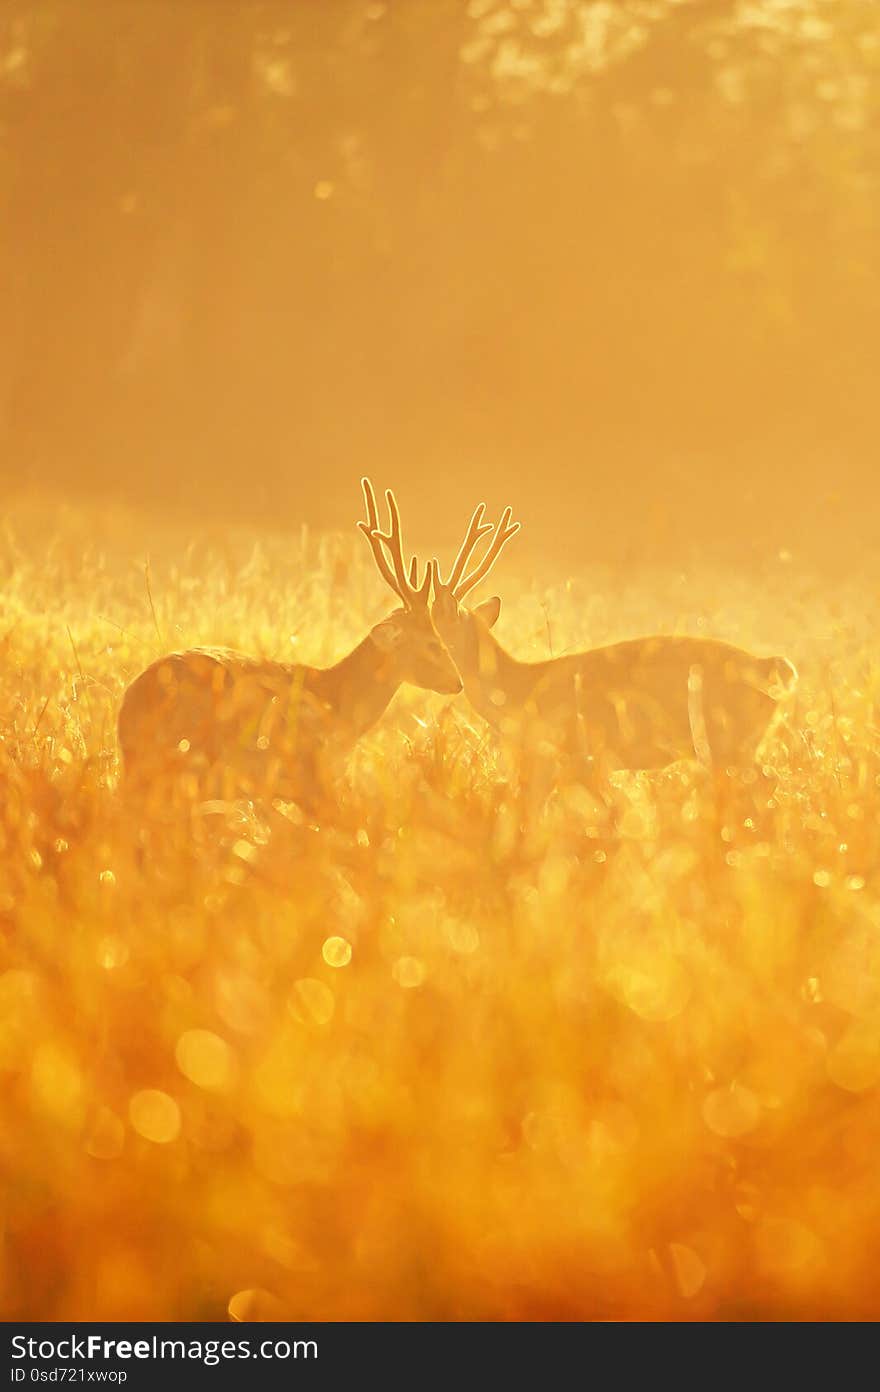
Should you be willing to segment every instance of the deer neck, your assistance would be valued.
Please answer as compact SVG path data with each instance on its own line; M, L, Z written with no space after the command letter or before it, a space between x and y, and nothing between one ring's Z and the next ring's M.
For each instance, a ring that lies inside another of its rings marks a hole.
M503 723L505 715L514 717L522 710L539 678L543 665L520 662L504 649L485 624L475 619L472 623L472 633L466 657L462 659L461 676L468 699L481 716L496 727Z
M310 689L333 709L352 739L356 740L381 717L402 682L394 658L382 652L368 635L353 651L329 669L313 669L308 682Z

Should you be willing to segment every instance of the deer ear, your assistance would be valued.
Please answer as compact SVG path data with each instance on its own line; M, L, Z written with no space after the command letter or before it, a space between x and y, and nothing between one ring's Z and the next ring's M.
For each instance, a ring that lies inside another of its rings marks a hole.
M389 617L374 627L370 633L370 638L380 651L389 653L398 647L404 638L404 630L394 617Z
M501 607L501 599L497 595L482 602L474 607L471 612L478 617L490 628L495 625L500 615Z

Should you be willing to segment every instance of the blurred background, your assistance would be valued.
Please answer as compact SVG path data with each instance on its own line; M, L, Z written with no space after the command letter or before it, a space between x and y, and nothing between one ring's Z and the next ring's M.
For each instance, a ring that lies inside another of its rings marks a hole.
M4 0L0 21L0 451L4 491L89 494L187 515L349 527L359 507L356 478L364 470L402 489L415 535L457 533L480 492L494 508L510 499L542 548L615 560L633 552L670 555L688 542L741 555L786 545L838 564L876 543L876 386L880 323L880 40L875 0L215 0Z

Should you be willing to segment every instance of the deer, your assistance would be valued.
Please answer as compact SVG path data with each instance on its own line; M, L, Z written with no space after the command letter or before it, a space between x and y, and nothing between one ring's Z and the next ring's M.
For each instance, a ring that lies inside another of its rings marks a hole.
M369 543L379 574L401 603L338 662L326 668L269 660L221 647L197 647L167 654L153 661L124 691L117 728L125 788L143 791L180 778L228 797L232 792L311 805L325 788L327 771L378 721L402 683L450 696L463 689L460 676L429 612L430 566L420 582L417 557L405 566L399 506L392 490L386 490L389 530L381 531L375 493L370 479L361 480L367 516L357 524Z
M752 764L778 712L778 703L798 682L796 667L783 656L762 657L718 639L682 636L648 636L538 661L521 662L503 647L493 632L502 608L497 595L466 608L462 602L492 571L504 547L520 529L507 506L496 526L484 521L484 503L473 511L465 537L445 581L435 558L430 563L433 593L432 617L461 674L466 696L477 713L498 731L519 741L522 747L550 755L557 767L577 760L586 785L601 790L612 772L662 769L681 760L696 760L706 768L717 770ZM491 535L482 559L471 565L474 551Z

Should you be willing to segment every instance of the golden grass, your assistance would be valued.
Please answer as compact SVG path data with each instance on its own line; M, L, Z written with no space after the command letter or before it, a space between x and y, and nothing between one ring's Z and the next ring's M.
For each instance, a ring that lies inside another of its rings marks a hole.
M336 813L318 828L291 809L219 804L139 822L117 794L113 719L124 684L161 649L215 641L271 655L330 662L382 614L383 592L357 539L201 537L129 515L96 510L15 517L0 544L0 1075L4 1097L3 1317L221 1319L236 1292L258 1291L249 1308L316 1319L748 1318L877 1316L876 1259L880 1235L880 737L871 611L855 589L825 592L775 557L750 581L702 565L681 574L590 570L545 593L512 585L498 633L523 656L612 638L683 627L790 654L802 669L801 689L753 781L698 782L685 768L619 782L613 825L574 790L530 808L505 757L463 705L407 692L354 754ZM151 551L151 606L142 559Z

